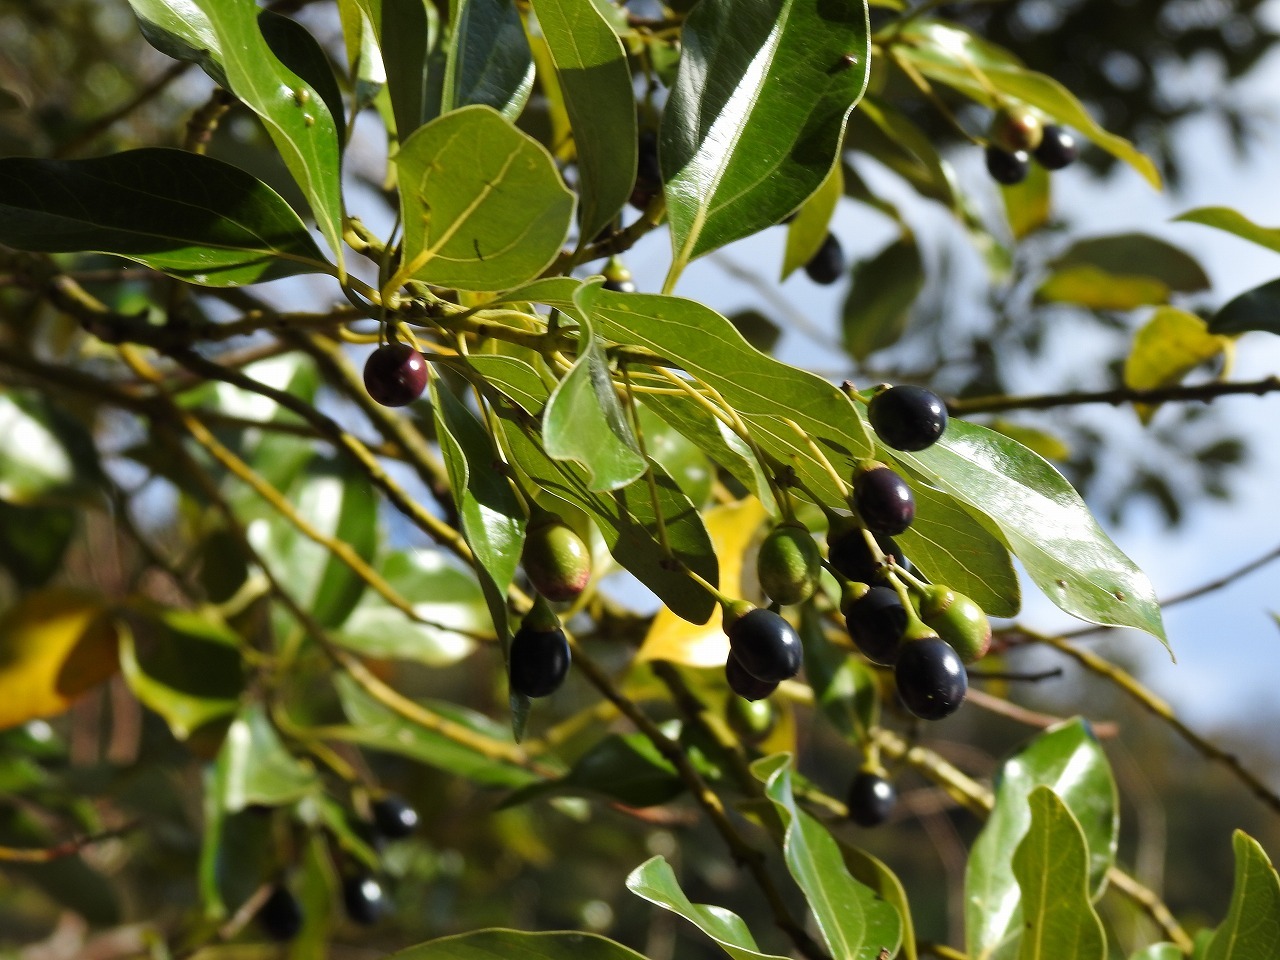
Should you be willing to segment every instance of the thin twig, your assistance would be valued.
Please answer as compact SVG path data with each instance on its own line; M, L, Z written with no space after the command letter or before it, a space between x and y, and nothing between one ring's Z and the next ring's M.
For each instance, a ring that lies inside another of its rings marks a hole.
M1280 376L1270 376L1256 381L1216 381L1198 384L1145 389L1122 387L1099 391L1075 391L1056 394L1032 395L993 395L971 398L951 398L946 401L949 412L956 416L1017 410L1045 409L1101 403L1117 406L1127 404L1157 404L1165 402L1192 401L1208 402L1222 396L1244 394L1262 395L1280 390Z

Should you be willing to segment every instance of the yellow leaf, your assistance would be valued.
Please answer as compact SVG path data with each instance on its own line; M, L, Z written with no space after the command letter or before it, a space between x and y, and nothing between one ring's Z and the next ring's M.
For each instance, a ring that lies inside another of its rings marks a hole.
M1035 293L1040 302L1065 302L1099 310L1130 310L1141 306L1166 303L1170 292L1168 285L1155 277L1140 275L1112 274L1091 265L1083 264L1066 267L1051 274Z
M1129 388L1144 390L1176 385L1191 371L1201 364L1220 355L1231 346L1231 337L1209 334L1205 321L1193 314L1171 307L1157 309L1136 335L1133 346L1125 362L1124 381ZM1144 424L1154 415L1155 406L1137 405L1137 411Z
M638 654L637 661L660 660L700 667L723 667L729 651L727 638L722 628L722 613L718 606L706 624L694 625L680 618L664 607L655 617ZM719 562L721 591L733 597L742 596L742 569L743 557L767 515L764 506L756 498L747 498L736 503L713 508L706 513L704 520Z
M58 586L26 596L0 618L0 729L7 729L39 717L45 717L64 712L75 699L112 676L119 668L116 633L104 615L106 608L101 598L86 592Z

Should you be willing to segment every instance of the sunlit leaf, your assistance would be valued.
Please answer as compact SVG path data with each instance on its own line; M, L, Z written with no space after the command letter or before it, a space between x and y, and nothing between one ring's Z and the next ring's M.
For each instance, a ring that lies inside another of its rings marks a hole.
M1170 293L1168 286L1161 280L1148 276L1116 275L1094 265L1076 265L1055 270L1038 287L1035 294L1039 301L1049 303L1069 303L1097 310L1130 310L1142 306L1167 303Z
M222 810L234 813L253 805L277 806L297 800L320 786L320 779L311 765L295 757L288 749L260 704L251 704L244 707L229 729L217 761L219 784L219 800Z
M1189 373L1202 364L1219 356L1231 347L1231 338L1209 333L1205 321L1194 314L1171 307L1164 307L1155 311L1152 316L1138 331L1124 367L1124 383L1132 389L1145 390L1178 384ZM1149 421L1156 408L1142 404L1137 410L1145 423Z
M531 933L501 929L475 931L431 941L390 955L386 960L511 960L517 956L521 960L645 960L641 955L615 942L594 934L569 931Z
M832 219L840 198L844 194L842 166L835 163L815 192L804 202L788 225L781 279L785 280L795 270L803 267L815 256L827 237Z
M1275 868L1259 843L1239 829L1232 835L1235 858L1235 877L1227 917L1214 933L1205 952L1205 960L1252 960L1280 956L1280 879Z
M1181 221L1202 224L1230 233L1264 247L1280 254L1280 228L1271 228L1261 227L1234 209L1225 207L1201 207L1186 212L1174 218L1175 222Z

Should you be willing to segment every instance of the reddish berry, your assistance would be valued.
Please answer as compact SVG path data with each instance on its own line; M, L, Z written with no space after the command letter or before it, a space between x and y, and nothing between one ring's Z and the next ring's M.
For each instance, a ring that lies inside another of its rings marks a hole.
M428 367L423 356L407 344L390 343L378 347L367 359L363 373L364 385L371 398L381 405L395 407L407 405L422 395L428 381Z

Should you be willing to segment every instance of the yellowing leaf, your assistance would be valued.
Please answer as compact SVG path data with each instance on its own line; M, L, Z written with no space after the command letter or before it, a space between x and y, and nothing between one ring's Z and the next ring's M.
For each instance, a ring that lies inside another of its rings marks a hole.
M1140 306L1165 303L1169 299L1170 288L1161 280L1148 276L1113 274L1091 265L1074 265L1058 270L1049 276L1036 292L1037 299L1043 302L1065 302L1099 310L1130 310Z
M118 669L117 638L103 614L106 608L101 598L87 592L61 587L30 594L0 617L0 729L10 728L34 719L64 712L76 698L109 678Z
M728 655L728 640L722 628L722 613L718 605L706 624L697 625L680 618L665 607L656 614L636 661L661 660L701 667L722 667ZM742 558L767 514L759 499L748 498L734 504L716 507L706 513L704 520L720 564L720 590L731 596L740 596L742 591Z
M1209 333L1205 321L1193 314L1171 307L1163 307L1155 311L1152 316L1136 334L1133 347L1125 361L1124 380L1127 387L1140 390L1153 389L1177 384L1194 368L1230 349L1233 340L1229 337ZM1143 422L1149 422L1155 411L1156 406L1141 404L1136 409Z

